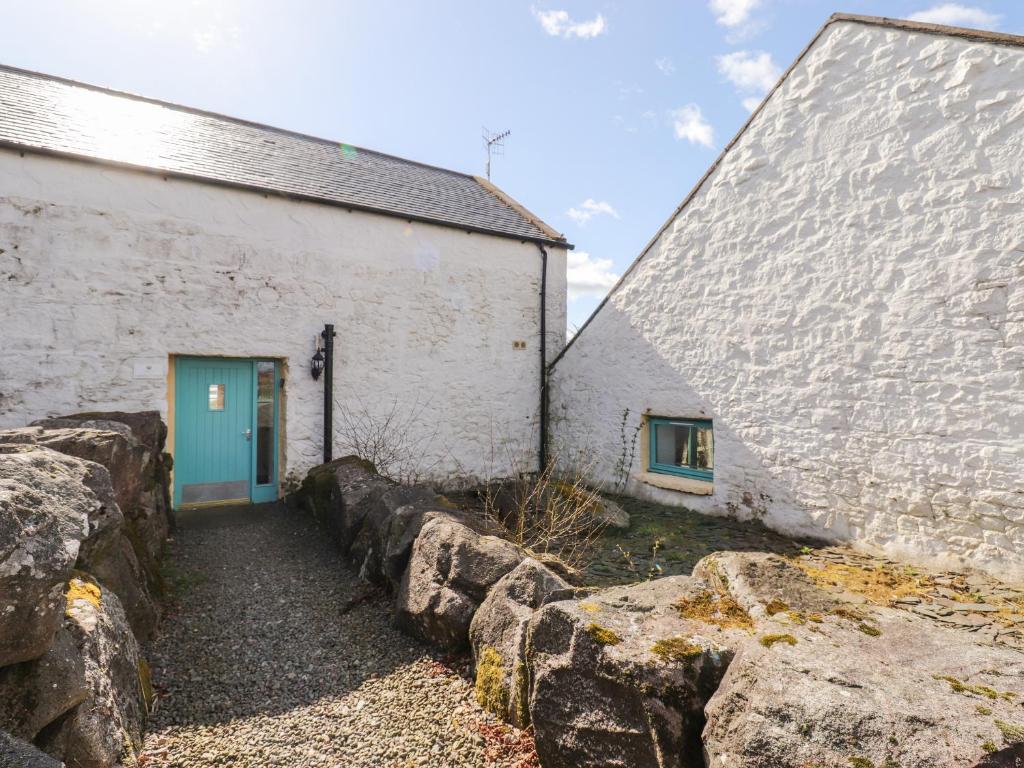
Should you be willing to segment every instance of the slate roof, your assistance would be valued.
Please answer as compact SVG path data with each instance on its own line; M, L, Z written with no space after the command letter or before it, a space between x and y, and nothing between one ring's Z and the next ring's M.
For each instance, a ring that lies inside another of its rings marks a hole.
M306 135L15 68L0 66L0 146L133 167L167 175L238 187L530 241L566 246L564 238L499 190L480 178Z

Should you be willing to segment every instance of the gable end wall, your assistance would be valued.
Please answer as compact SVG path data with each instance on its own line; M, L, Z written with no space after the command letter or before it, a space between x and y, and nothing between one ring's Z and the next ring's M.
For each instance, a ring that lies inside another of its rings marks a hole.
M600 481L615 482L623 411L674 416L713 416L717 449L714 492L708 497L663 490L638 481L639 451L628 490L633 494L717 514L760 519L783 531L857 542L893 553L944 560L967 559L977 565L1024 579L1024 150L1024 48L837 21L829 25L704 184L557 363L553 377L553 430L563 456L586 455Z

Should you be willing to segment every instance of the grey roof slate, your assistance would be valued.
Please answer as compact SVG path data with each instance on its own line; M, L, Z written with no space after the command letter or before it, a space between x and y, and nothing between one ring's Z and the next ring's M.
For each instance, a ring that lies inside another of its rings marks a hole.
M0 146L76 157L301 198L534 241L565 244L563 238L501 192L473 176L267 126L0 65Z

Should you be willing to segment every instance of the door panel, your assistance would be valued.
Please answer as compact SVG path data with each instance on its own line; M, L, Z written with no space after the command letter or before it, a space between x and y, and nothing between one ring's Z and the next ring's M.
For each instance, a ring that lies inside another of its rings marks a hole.
M254 371L252 361L187 358L179 358L176 363L175 382L175 507L191 506L232 501L248 502L253 478L254 396Z

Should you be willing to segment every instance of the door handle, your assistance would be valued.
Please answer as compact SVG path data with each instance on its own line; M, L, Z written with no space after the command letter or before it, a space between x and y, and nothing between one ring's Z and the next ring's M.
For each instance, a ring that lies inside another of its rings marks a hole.
M247 429L241 434L243 434L247 441L251 441L252 437L252 431L251 429Z

